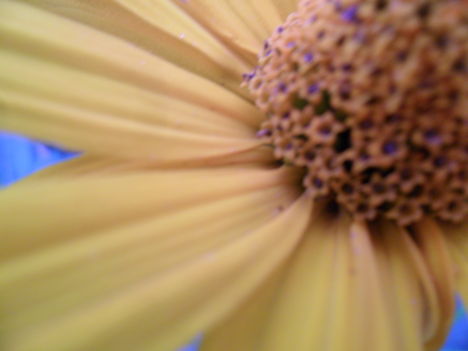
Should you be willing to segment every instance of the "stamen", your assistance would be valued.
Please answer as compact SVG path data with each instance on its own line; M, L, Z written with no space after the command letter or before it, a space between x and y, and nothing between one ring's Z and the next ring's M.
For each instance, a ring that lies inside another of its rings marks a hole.
M339 2L326 0L301 0L297 11L266 40L257 68L244 76L244 81L267 118L256 135L273 146L275 157L293 165L307 168L303 182L308 194L316 199L331 198L356 216L368 220L387 217L406 227L428 213L442 220L459 221L468 215L468 119L466 101L468 94L467 73L468 14L463 1L441 0L390 1L384 0L343 0Z

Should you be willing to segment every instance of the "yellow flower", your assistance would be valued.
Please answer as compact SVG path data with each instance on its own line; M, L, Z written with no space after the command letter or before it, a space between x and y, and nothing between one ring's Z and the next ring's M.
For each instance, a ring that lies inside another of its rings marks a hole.
M404 218L407 208L405 188L415 189L401 178L396 179L397 194L384 197L399 211L386 211L375 193L362 191L372 209L364 212L334 186L345 179L337 173L322 174L328 160L346 156L351 150L344 120L355 107L358 123L370 122L360 115L362 104L382 106L375 95L361 101L349 87L344 93L340 72L357 72L352 63L329 68L330 74L311 76L308 69L315 53L293 50L312 39L297 32L304 14L320 10L304 0L299 14L285 18L296 10L297 0L166 0L104 1L71 0L0 1L0 127L85 152L83 156L34 175L0 193L0 349L8 351L82 351L173 350L204 332L202 350L283 351L437 350L443 342L453 315L455 290L468 300L468 223L466 217L453 223L445 222L447 214L431 203ZM458 14L447 7L435 23L426 20L430 9L418 4L419 21L403 22L413 39L420 22L444 34ZM356 39L363 40L353 1L334 2L340 17L332 34L356 30ZM333 131L341 143L328 149L336 153L318 166L312 163L311 151L326 150L326 141L304 148L304 140L310 138L308 123L325 138ZM311 101L298 97L303 88L311 93L320 88L303 77L328 85L322 99L330 99L320 111L308 111ZM394 178L374 168L394 171L392 157L384 154L374 166L371 181ZM466 174L454 186L450 167L435 176L450 180L466 206ZM445 135L461 135L461 146L450 138L443 150L465 147L461 167L466 167L466 127ZM422 61L412 60L411 70L399 75L397 89L408 87ZM385 150L404 164L408 154L394 152L399 146L392 140L368 150ZM364 6L359 12L363 24L389 20ZM385 44L394 42L383 35L367 54L385 54ZM302 134L283 136L282 128L299 128ZM435 137L429 128L426 136L412 131L415 146L422 137ZM422 101L428 97L403 89L402 99L412 94ZM281 119L288 112L295 113L293 126ZM270 59L270 46L287 54ZM293 64L290 58L300 54L306 66ZM401 101L392 96L385 108L395 108ZM286 99L275 96L276 91L295 91ZM466 26L453 31L456 38L466 36ZM316 46L333 56L328 41ZM394 11L404 17L409 1ZM456 106L437 99L437 108ZM315 113L324 114L311 122L301 123ZM353 50L352 46L336 56L337 61ZM424 50L428 62L439 54ZM300 167L279 166L275 158ZM246 71L246 82L253 95L240 84ZM369 165L361 165L362 175L369 175ZM380 12L387 2L377 1L375 6ZM446 45L446 37L439 36L438 46ZM444 115L444 126L450 126L450 115ZM350 160L368 160L353 153ZM367 86L378 94L381 85ZM354 22L347 27L340 27L340 21ZM453 68L464 73L458 60ZM382 76L377 66L371 76ZM459 125L467 120L457 115ZM322 195L323 184L331 185ZM349 168L349 157L341 162ZM439 210L440 217L427 214ZM363 142L374 139L364 134ZM365 59L358 67L368 67Z

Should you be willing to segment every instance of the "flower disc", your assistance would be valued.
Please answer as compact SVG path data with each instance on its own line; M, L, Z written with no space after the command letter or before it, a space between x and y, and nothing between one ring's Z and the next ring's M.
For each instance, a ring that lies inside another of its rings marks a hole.
M342 1L300 1L298 10L266 40L256 69L244 77L258 107L268 116L257 135L274 147L275 156L285 162L308 169L303 183L309 194L315 198L332 197L356 216L371 220L381 215L396 220L401 225L409 225L427 213L444 220L459 221L468 214L468 121L466 101L468 94L466 59L468 38L468 15L463 1L445 0L348 0Z

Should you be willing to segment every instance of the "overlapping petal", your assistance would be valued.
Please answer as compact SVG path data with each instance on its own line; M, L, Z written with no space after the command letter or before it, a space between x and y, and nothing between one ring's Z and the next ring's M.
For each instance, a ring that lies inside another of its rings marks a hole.
M196 21L182 11L173 1L150 1L146 0L130 1L84 1L74 0L65 2L58 0L28 2L47 10L124 39L156 56L159 56L185 69L207 78L247 98L245 91L239 85L241 75L250 68L239 55L229 49Z
M308 219L310 200L296 200L299 194L291 184L296 176L282 170L238 169L232 167L227 169L208 170L141 172L96 172L96 168L77 177L55 174L54 178L42 177L3 191L0 204L2 241L0 257L0 290L2 343L10 350L77 350L97 348L101 350L125 350L129 348L164 350L176 347L235 308L266 276L286 258L301 237Z
M414 236L424 260L436 292L438 299L440 313L437 327L428 342L428 350L438 350L443 343L450 328L455 307L454 294L455 290L454 279L454 266L448 250L447 242L445 235L450 234L443 231L441 227L435 221L428 218L425 218L416 224L414 230ZM434 313L437 310L433 309Z
M162 164L223 157L253 148L257 144L253 139L254 129L261 117L254 107L240 97L212 82L169 63L123 40L78 23L17 2L7 1L0 4L0 31L3 38L0 56L1 65L6 68L0 71L0 98L2 113L0 128L21 132L34 137L54 141L71 148L135 158L156 159Z
M468 220L456 225L445 225L444 230L447 234L447 240L451 256L455 262L455 274L458 292L460 293L464 301L465 305L468 305Z
M213 1L209 0L189 1L182 1L172 0L204 27L208 29L214 36L218 38L228 47L241 54L243 58L253 66L256 62L256 57L265 39L269 37L274 27L281 23L281 19L278 10L271 1L267 0L254 1L244 0L227 0Z
M271 0L271 1L277 8L283 20L291 13L296 10L298 2L298 0Z
M359 223L351 224L348 218L330 221L319 216L314 220L289 265L284 271L280 271L241 308L232 316L208 334L202 350L283 350L287 349L302 350L424 350L432 348L438 338L439 330L445 330L445 316L453 311L453 307L444 305L444 294L438 290L440 275L432 272L431 262L434 254L423 253L407 233L387 223L375 228L369 228ZM442 266L445 275L451 275L451 267Z
M22 180L22 182L29 182L44 178L48 181L56 179L71 178L77 178L92 175L104 175L132 173L136 173L144 171L155 171L164 169L160 164L149 162L146 160L124 160L113 157L102 157L94 155L85 154L54 166L54 167L45 169ZM248 152L222 159L214 160L215 165L211 165L208 161L205 167L233 167L236 172L236 167L251 168L258 168L258 158L268 159L271 157L269 148L262 148L254 151ZM178 168L185 168L196 167L196 165L186 163ZM273 161L270 166L266 166L267 168L273 166ZM172 169L178 169L174 167L168 167Z

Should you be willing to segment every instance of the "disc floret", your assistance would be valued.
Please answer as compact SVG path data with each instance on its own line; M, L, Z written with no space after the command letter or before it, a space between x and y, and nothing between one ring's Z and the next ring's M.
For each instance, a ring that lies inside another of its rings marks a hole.
M382 216L395 220L401 225L409 225L428 213L443 220L458 221L468 215L468 120L466 103L468 95L466 62L468 37L468 15L463 1L443 0L367 0L355 1L304 0L300 2L298 10L266 40L256 68L244 78L259 107L267 117L257 135L274 147L275 157L293 165L305 167L307 171L303 183L309 195L317 199L332 197L356 216L369 220Z

